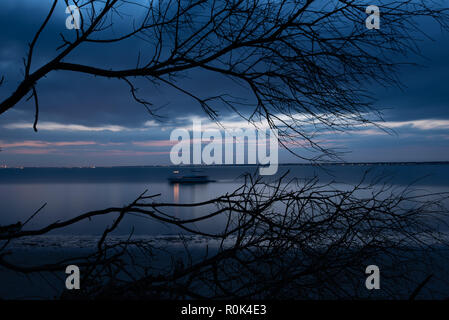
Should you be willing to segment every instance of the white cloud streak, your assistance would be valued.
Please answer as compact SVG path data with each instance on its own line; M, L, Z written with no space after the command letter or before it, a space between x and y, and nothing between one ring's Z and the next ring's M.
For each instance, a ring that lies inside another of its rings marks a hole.
M130 130L125 127L116 125L94 126L90 126L75 124L65 124L54 122L41 122L37 125L39 130L48 131L90 131L94 132L105 131L117 132ZM4 125L4 128L11 129L32 129L32 123L12 123Z

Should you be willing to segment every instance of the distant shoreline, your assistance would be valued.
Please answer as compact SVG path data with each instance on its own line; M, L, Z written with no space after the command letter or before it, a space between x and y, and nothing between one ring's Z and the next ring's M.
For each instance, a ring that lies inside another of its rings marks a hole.
M58 169L84 169L117 168L191 168L228 167L259 167L259 164L223 164L201 165L188 164L190 165L134 165L112 166L36 166L0 166L0 169L25 169L30 168L49 169L53 168ZM422 162L410 161L408 162L328 162L306 163L281 163L277 166L313 166L317 167L322 166L356 166L379 165L386 165L390 166L403 165L448 165L449 161L426 161Z

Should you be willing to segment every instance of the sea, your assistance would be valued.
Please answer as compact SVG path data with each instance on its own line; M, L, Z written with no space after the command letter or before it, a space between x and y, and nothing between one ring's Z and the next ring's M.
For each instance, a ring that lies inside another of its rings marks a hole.
M257 166L166 166L63 168L0 168L0 227L27 221L24 230L35 230L56 222L64 221L89 211L115 207L120 208L132 202L143 193L156 196L146 201L181 204L205 201L233 191L242 186L247 176L258 178ZM305 182L315 179L317 183L340 190L358 185L374 184L375 189L388 185L394 190L413 189L415 193L438 194L449 192L449 163L433 163L349 163L310 165L294 164L280 165L276 175L262 177L263 181L272 182L283 176L285 182L295 179ZM43 264L92 252L106 227L111 226L117 215L113 214L94 218L39 236L21 238L10 242L7 249L14 253L8 257L12 263L26 266ZM26 275L0 267L0 299L51 299L58 296L64 289L65 275L62 271L56 275L43 276L39 274ZM112 241L126 240L131 234L134 239L143 239L163 248L171 248L184 255L184 244L179 235L183 231L153 219L136 215L127 215L111 236ZM212 208L205 206L194 208L164 207L160 212L181 219L204 215ZM182 234L194 254L203 257L205 243L209 249L214 244L200 236ZM207 233L219 232L226 224L225 218L218 217L192 227ZM206 175L211 182L198 184L171 183L168 178L182 175ZM444 279L449 279L446 263L442 262L435 266L442 270L431 286L439 287ZM439 298L447 296L445 287ZM171 262L160 259L161 266ZM45 204L38 214L33 214Z
M257 166L200 166L192 167L166 166L71 168L0 168L0 226L26 222L38 208L46 204L44 208L26 224L26 229L37 229L57 221L63 221L92 210L99 210L111 207L122 207L132 202L145 191L147 195L158 195L150 201L169 203L188 203L205 201L236 190L243 184L245 175L257 177L259 171ZM334 188L350 188L359 183L390 184L397 190L412 188L423 193L440 193L449 192L449 163L351 163L308 165L296 164L280 165L276 175L263 177L264 180L275 181L283 175L285 182L295 178L301 181L317 180L319 184L329 184ZM151 219L146 219L136 216L129 216L121 224L114 234L124 236L132 233L137 236L160 236L176 234L180 231ZM115 216L95 218L50 233L49 235L98 236ZM196 184L170 183L169 178L177 175L204 175L214 182ZM194 209L169 208L166 214L182 218L199 216L211 208L192 208ZM200 226L207 231L213 232L222 227L219 220Z

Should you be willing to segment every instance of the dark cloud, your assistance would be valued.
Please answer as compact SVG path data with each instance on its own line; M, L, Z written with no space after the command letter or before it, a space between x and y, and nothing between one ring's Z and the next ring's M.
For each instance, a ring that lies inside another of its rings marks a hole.
M164 117L159 127L140 131L145 122L153 119L144 108L132 99L127 85L123 82L67 72L52 72L37 85L41 106L40 121L90 126L116 125L131 129L118 132L103 131L99 132L81 131L40 131L36 134L30 129L4 129L6 125L13 123L32 123L34 116L34 107L32 102L21 101L15 108L0 117L0 143L31 140L48 141L95 141L99 145L67 147L63 150L47 154L0 153L0 159L11 164L30 165L34 164L59 165L66 163L86 165L93 162L106 165L158 163L169 163L168 155L145 153L133 156L133 152L144 152L132 143L138 141L168 139L171 126L188 124L187 120L178 119L195 115L204 115L199 105L191 98L173 89L163 85L156 86L146 81L137 81L138 94L153 103L155 108L161 107L158 113ZM372 88L380 106L391 108L384 111L388 121L404 121L420 119L449 119L449 36L441 34L437 28L425 22L424 27L434 37L435 41L426 40L419 44L426 59L410 55L405 62L419 62L423 67L404 66L398 75L406 87L402 90L395 88ZM51 0L31 1L3 0L0 7L0 74L6 77L5 85L0 88L0 99L10 93L21 79L23 72L22 58L26 55L27 45L45 16ZM348 140L340 136L341 144L354 151L347 159L367 161L364 157L389 161L406 157L421 160L419 149L425 151L427 158L437 160L449 160L449 154L443 137L447 131L429 132L413 128L403 131L397 136L356 136ZM152 49L145 41L133 40L113 45L105 51L100 45L83 45L66 60L108 68L134 67L140 50L142 57L150 55ZM216 95L224 92L252 100L247 88L224 77L205 72L193 71L178 78L178 85L199 95ZM62 4L57 7L55 15L39 41L33 66L40 66L57 53L56 48L61 44L59 36L60 31L70 38L70 30L65 29L65 8ZM281 162L295 162L287 152L281 152ZM129 22L123 22L116 25L114 32L119 32L121 28L130 28ZM224 118L231 112L222 106L219 110ZM161 152L167 149L156 149L150 151ZM124 143L115 146L107 143Z

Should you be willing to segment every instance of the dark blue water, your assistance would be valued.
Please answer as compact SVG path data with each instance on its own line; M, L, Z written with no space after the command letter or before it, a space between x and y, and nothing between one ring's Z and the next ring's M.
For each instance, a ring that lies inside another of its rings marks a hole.
M28 229L38 228L50 223L67 219L87 211L116 206L121 207L131 202L147 188L149 194L162 194L154 201L184 203L197 202L213 198L234 190L243 183L242 175L246 173L257 174L257 168L249 166L219 167L202 167L202 174L207 175L216 182L205 184L188 185L170 184L167 179L176 169L187 175L192 170L188 168L160 167L71 168L46 168L0 169L0 226L24 221L43 204L47 203L46 208L27 225ZM406 186L411 184L425 192L449 192L449 164L397 164L395 165L328 165L321 167L306 165L296 165L280 166L277 176L267 178L272 180L288 171L288 178L310 179L316 176L322 184L334 181L336 186L347 187L358 183L367 172L366 182L374 181L379 177L383 177L382 182L386 181L397 186ZM180 231L149 219L130 216L125 219L118 230L118 234L128 234L132 229L135 234L148 235L172 234ZM93 219L59 231L58 234L98 235L112 221L112 217ZM181 217L191 217L203 214L212 208L204 208L192 209L171 209L165 213ZM207 231L215 230L224 224L219 218L197 227Z

